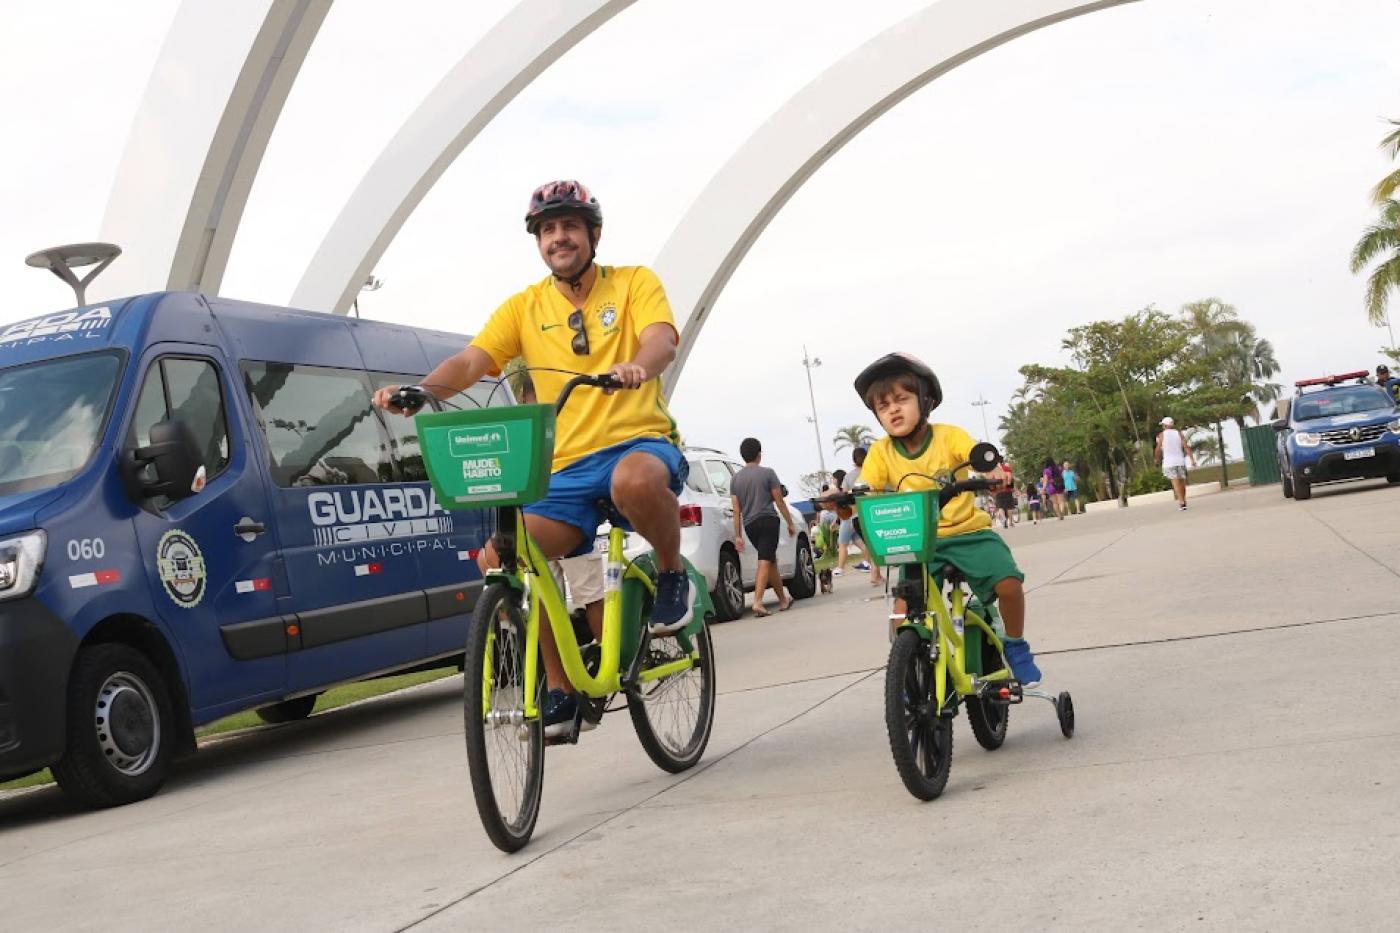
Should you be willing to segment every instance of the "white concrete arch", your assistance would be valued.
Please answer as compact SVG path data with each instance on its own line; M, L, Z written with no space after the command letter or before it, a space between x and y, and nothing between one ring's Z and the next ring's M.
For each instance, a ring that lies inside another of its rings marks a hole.
M1068 19L1137 0L939 0L873 38L822 73L778 110L740 147L689 208L654 263L679 320L684 320L678 357L663 379L666 393L673 393L686 361L724 286L765 227L798 189L835 152L883 113L922 87L961 64L1022 35Z
M107 298L165 288L218 292L247 199L274 127L307 52L329 10L332 0L286 0L226 3L219 0L187 0L179 7L160 52L120 162L98 238L123 246L124 258L94 283L94 291Z
M522 0L471 49L428 95L384 149L358 185L323 240L291 298L291 306L346 314L359 288L409 216L455 158L519 92L572 47L635 0Z

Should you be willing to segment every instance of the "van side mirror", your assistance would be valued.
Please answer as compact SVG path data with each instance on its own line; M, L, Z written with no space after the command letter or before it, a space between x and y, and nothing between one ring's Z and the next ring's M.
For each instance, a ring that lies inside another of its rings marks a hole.
M1276 432L1282 432L1288 430L1288 421L1283 418L1272 421L1271 425Z
M205 471L199 446L188 424L180 418L172 418L157 423L150 428L150 445L132 450L130 467L135 481L130 485L143 498L165 497L171 500L186 498L202 490L205 480ZM155 482L147 482L143 475L148 466L154 468Z

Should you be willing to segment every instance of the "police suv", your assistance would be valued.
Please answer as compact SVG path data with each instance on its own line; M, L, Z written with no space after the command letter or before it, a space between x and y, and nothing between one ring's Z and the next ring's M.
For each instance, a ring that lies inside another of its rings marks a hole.
M377 386L414 381L467 342L466 336L181 293L156 293L0 325L0 781L51 766L61 788L89 806L117 805L152 795L166 778L173 758L194 751L194 728L237 711L255 707L269 722L305 717L329 685L445 662L463 651L466 628L481 582L474 558L492 529L490 512L449 513L433 498L411 419L383 417L370 403ZM504 388L484 382L456 401L474 405L512 403Z
M1283 416L1272 423L1277 433L1277 452L1284 496L1301 500L1310 498L1313 484L1356 478L1385 477L1390 483L1400 483L1400 410L1386 389L1367 382L1365 370L1296 382L1296 395L1279 409Z

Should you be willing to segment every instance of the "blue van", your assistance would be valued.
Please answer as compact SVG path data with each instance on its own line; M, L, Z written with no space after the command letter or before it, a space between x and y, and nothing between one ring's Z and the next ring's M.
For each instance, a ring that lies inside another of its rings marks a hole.
M465 344L467 336L180 293L155 293L0 326L0 781L51 766L62 789L89 806L117 805L148 797L160 787L176 758L193 752L195 727L251 707L273 722L308 716L318 694L331 685L450 661L463 652L467 623L482 582L474 558L492 531L492 513L446 512L434 499L410 419L386 418L371 406L372 391L383 384L413 382ZM484 382L465 393L477 405L512 403L504 386Z

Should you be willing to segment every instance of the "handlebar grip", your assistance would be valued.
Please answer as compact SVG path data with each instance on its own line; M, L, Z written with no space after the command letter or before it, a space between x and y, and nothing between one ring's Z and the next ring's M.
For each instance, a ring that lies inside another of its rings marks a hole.
M430 394L420 386L416 385L400 386L389 398L390 407L410 413L416 412L426 404Z
M984 490L993 488L993 481L982 478L971 478L966 480L955 482L943 487L939 494L940 509L958 495L968 492Z

